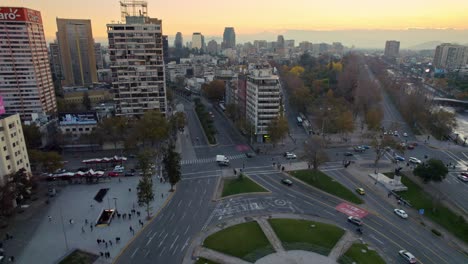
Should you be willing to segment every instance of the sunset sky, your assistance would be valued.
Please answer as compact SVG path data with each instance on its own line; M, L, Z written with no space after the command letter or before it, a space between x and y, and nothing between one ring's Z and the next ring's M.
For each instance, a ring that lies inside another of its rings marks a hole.
M394 0L390 1L374 0L296 0L289 1L279 0L239 0L233 1L211 0L157 0L148 0L148 16L163 19L163 32L170 36L180 31L187 36L194 32L201 32L205 35L221 35L225 26L234 26L237 34L253 34L266 31L279 31L289 29L312 30L365 29L444 28L468 29L468 0ZM118 0L0 0L0 6L23 6L41 11L45 27L45 33L49 41L53 39L56 29L55 17L91 19L94 38L106 38L106 23L120 20L120 6Z

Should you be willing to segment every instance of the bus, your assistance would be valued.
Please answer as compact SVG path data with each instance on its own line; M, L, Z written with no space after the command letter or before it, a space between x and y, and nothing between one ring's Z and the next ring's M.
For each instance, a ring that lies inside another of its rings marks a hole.
M303 119L302 118L298 116L297 119L297 124L298 126L302 126L303 122Z

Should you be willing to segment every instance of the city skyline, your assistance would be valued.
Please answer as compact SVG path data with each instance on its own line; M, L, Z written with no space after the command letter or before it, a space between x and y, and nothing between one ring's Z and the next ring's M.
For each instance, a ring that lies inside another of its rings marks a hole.
M438 1L429 0L425 1L418 0L409 2L397 1L383 10L381 4L368 0L364 0L358 5L341 0L334 0L323 3L313 3L305 0L301 0L293 5L280 2L269 2L268 12L259 12L265 8L264 2L249 2L242 0L234 4L226 3L220 3L209 0L195 3L187 0L183 0L178 5L162 2L148 3L148 15L165 21L164 34L172 37L179 31L188 36L195 32L200 32L206 36L221 36L225 25L234 27L240 41L247 39L246 35L261 34L267 32L273 32L280 34L286 31L325 31L348 30L404 30L409 28L440 29L468 29L468 18L462 12L468 8L468 2L459 0L448 0L442 7ZM120 20L120 6L118 1L112 0L103 0L98 3L88 0L77 2L69 2L54 0L39 2L30 0L16 1L8 1L2 0L0 4L4 6L23 6L41 11L43 17L46 39L50 42L55 38L56 26L55 17L85 19L92 19L94 37L100 42L106 38L106 24ZM284 33L286 39L290 37ZM228 9L230 12L221 12ZM441 40L434 36L435 40ZM243 8L248 5L248 9Z

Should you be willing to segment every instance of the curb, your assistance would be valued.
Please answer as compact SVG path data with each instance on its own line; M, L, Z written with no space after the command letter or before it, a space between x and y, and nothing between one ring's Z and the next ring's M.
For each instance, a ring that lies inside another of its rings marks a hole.
M114 259L111 263L113 264L117 263L118 260L121 256L128 248L134 241L137 237L139 237L144 230L148 227L161 212L167 205L172 199L177 190L176 188L174 191L175 192L172 192L170 196L159 209L156 213L156 214L152 216L150 220L137 232L123 248L119 253Z

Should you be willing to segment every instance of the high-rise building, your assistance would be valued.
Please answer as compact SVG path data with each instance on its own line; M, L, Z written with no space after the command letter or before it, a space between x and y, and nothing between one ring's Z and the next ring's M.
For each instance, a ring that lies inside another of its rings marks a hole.
M235 31L233 27L225 27L223 35L222 49L227 49L229 48L234 49L236 46L236 38Z
M207 49L207 53L211 54L213 55L218 54L218 44L215 40L211 40L208 42Z
M19 113L23 120L31 120L34 113L55 113L57 109L53 83L48 54L40 12L32 9L15 7L0 7L0 45L0 93L3 97L6 111L10 113Z
M167 110L165 76L163 53L162 20L151 18L143 14L137 14L130 14L125 17L125 23L111 24L107 25L112 76L112 85L115 91L116 115L121 116L133 116L142 115L145 111L156 109L165 114Z
M31 173L30 165L21 123L20 118L18 114L0 114L0 186L4 185L6 180L5 176L23 169L27 172Z
M247 77L246 109L247 120L255 127L254 132L257 137L257 142L264 142L267 138L268 132L267 128L271 121L278 117L280 110L281 101L280 90L280 84L279 77L273 73L273 70L268 63L263 63L261 64L255 64L249 65L249 74Z
M183 45L183 37L181 32L177 32L175 37L174 44L175 48L178 49L182 49Z
M163 59L165 63L168 63L169 61L169 51L168 36L166 35L162 35L163 54Z
M61 62L60 51L58 43L54 42L55 43L49 43L49 57L52 75L53 79L56 80L62 80L62 69Z
M94 50L96 66L97 69L103 69L104 67L104 61L102 52L101 43L94 43Z
M400 42L399 41L391 40L386 42L384 54L385 57L391 59L396 59L399 55Z
M437 46L434 57L433 64L436 68L443 69L451 70L456 69L467 64L468 64L468 47L460 45L447 43L442 44Z
M278 35L277 39L276 46L277 49L281 49L285 47L285 41L283 35Z
M204 45L204 37L201 33L197 32L194 32L192 36L192 42L191 47L192 49L196 49L201 51L203 49Z
M96 63L94 41L92 34L91 21L87 19L65 19L57 18L57 36L61 54L63 75L64 75L63 85L68 86L88 86L97 81Z

